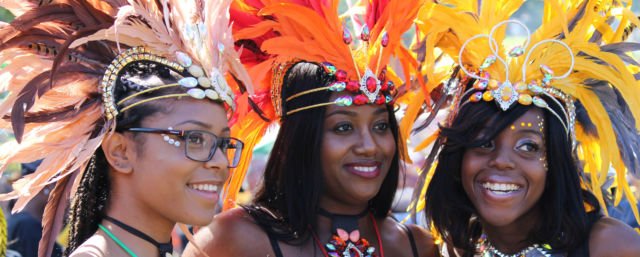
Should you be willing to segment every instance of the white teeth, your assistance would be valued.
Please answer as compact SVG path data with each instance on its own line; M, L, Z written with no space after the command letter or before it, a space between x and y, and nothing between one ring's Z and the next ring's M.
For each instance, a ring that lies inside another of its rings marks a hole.
M492 191L498 193L506 193L520 189L520 186L514 184L494 183L486 182L481 185L485 188Z
M218 191L218 187L217 185L209 184L200 184L192 185L194 184L189 184L188 187L196 190L203 191L212 192L216 192Z
M355 166L352 168L359 172L374 172L376 170L376 166Z

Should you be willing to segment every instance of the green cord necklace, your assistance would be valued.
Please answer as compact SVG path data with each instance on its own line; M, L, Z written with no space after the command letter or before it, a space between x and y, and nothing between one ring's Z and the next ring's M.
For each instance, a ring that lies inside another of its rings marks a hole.
M126 252L132 257L137 257L137 255L132 251L120 240L114 235L105 227L101 224L98 224L99 228L103 231Z
M106 216L105 215L104 219L128 232L135 236L148 242L155 246L158 250L158 256L161 257L172 256L173 250L172 243L170 239L168 243L160 243L158 242L148 235L112 217ZM114 241L132 257L137 257L122 241L117 238L107 229L102 226L100 228Z

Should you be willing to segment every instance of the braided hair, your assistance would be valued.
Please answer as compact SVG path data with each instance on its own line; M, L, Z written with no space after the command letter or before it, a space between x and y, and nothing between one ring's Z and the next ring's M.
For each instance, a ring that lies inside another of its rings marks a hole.
M109 204L110 190L109 164L102 147L99 147L83 174L77 191L72 201L69 220L70 225L69 244L65 252L65 256L69 255L97 231L98 227L105 215ZM114 90L114 98L116 102L128 96L145 89L175 82L180 78L166 66L151 62L141 61L130 64L121 71ZM176 99L162 99L139 105L120 114L116 118L116 132L122 132L127 128L138 127L145 118L158 112L168 112L167 101L176 101ZM179 87L170 87L152 91L136 97L129 101L137 101L156 96L183 92ZM101 126L97 126L95 133L101 130ZM141 138L136 138L134 133L134 139L141 140Z

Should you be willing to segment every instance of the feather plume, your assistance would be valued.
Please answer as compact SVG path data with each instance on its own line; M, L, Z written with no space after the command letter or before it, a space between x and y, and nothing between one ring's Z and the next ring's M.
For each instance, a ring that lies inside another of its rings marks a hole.
M239 55L234 49L228 10L231 0L213 1L79 0L58 1L4 0L0 4L18 16L11 23L0 26L0 62L9 64L0 73L0 90L9 93L0 105L0 128L13 130L17 140L0 145L0 174L12 163L44 159L35 172L16 181L14 191L0 195L0 200L17 199L14 211L18 211L47 184L56 184L45 211L43 223L44 232L39 251L41 257L50 255L54 240L62 225L62 218L70 196L76 192L82 175L89 161L106 136L114 130L115 122L105 120L102 98L97 86L105 73L107 67L121 50L134 46L143 46L154 54L176 62L175 51L186 53L207 72L217 69L237 80L229 83L233 92L253 94L252 84L248 74L239 61ZM195 26L206 35L196 39L186 30L187 26Z
M232 3L230 11L236 43L245 47L241 58L249 73L256 83L254 94L250 95L252 105L260 110L240 114L236 116L237 120L232 128L232 134L245 140L250 150L262 137L271 123L278 120L272 101L270 91L272 86L273 70L274 66L294 59L320 63L329 62L340 69L345 70L353 80L358 72L369 68L376 74L387 65L391 56L400 54L400 39L403 33L411 27L414 18L422 1L363 1L347 13L365 10L364 20L356 20L358 27L365 22L371 27L370 40L370 47L353 49L342 41L344 16L338 13L339 0L243 0ZM249 161L245 161L236 169L226 188L225 209L235 206L235 197L244 179ZM382 49L378 47L385 33L389 36L389 45ZM393 72L386 73L391 77Z
M43 215L42 223L43 225L42 237L39 243L38 252L43 252L45 256L51 256L52 251L58 235L62 229L65 212L68 206L68 200L70 197L72 181L78 176L78 172L74 172L71 176L67 176L59 181L50 193L48 202L51 203L46 205Z
M629 52L639 50L638 44L624 42L626 29L638 25L638 19L629 10L630 6L626 6L617 1L545 1L542 25L532 33L527 51L531 51L531 46L545 39L559 39L571 48L574 55L575 65L570 76L553 82L553 86L576 99L578 118L576 136L580 144L578 149L580 159L584 161L585 180L589 182L588 186L604 206L606 198L601 190L609 189L605 185L609 168L615 168L617 185L620 189L614 197L617 203L622 197L635 200L625 179L627 174L637 175L640 167L635 157L640 149L638 129L640 125L640 95L637 88L638 82L637 72L639 63ZM426 3L419 12L417 26L426 39L435 39L435 44L427 46L427 52L440 50L453 60L457 60L461 45L476 34L489 34L488 30L498 23L508 19L521 5L522 1L488 1L464 3L456 0L433 3ZM511 82L522 80L522 67L526 70L526 81L539 79L541 74L538 70L541 64L545 64L558 74L565 73L571 64L567 50L559 44L548 44L533 50L529 63L524 63L524 56L510 59L509 66ZM476 69L490 53L485 39L469 42L462 58L464 64ZM500 65L495 65L486 70L496 79L503 80L504 68ZM504 29L498 29L494 37L500 46L504 36ZM635 217L640 219L633 204ZM427 166L436 159L431 158ZM507 59L501 51L501 57ZM429 166L422 170L429 170ZM439 108L431 111L437 112Z

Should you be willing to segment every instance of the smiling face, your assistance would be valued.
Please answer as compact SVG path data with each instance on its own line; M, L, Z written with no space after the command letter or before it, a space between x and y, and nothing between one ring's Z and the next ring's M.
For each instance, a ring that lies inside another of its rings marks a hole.
M500 227L510 225L517 221L535 214L535 207L545 189L546 175L546 153L544 139L544 123L542 111L536 108L532 108L488 142L481 146L466 149L463 158L461 172L463 188L476 209L482 221L491 226Z
M392 160L396 152L396 142L390 127L389 116L386 106L370 105L343 107L332 105L326 111L324 125L324 132L321 150L321 156L324 176L325 194L321 197L323 203L341 203L351 207L365 205L378 193L383 182L389 171Z
M133 156L133 170L130 183L133 187L134 193L141 205L164 216L167 220L189 224L200 225L206 225L212 219L222 186L228 177L227 158L221 150L217 148L211 160L206 162L194 161L185 156L185 140L171 136L173 140L180 142L179 146L169 144L161 134L141 133L135 133L135 142L137 142ZM209 132L222 137L228 137L230 133L225 111L222 106L208 101L188 100L180 100L171 106L167 112L161 112L144 119L141 126L147 128L166 129L170 127L175 130L197 130ZM192 146L201 142L195 135L190 138Z

